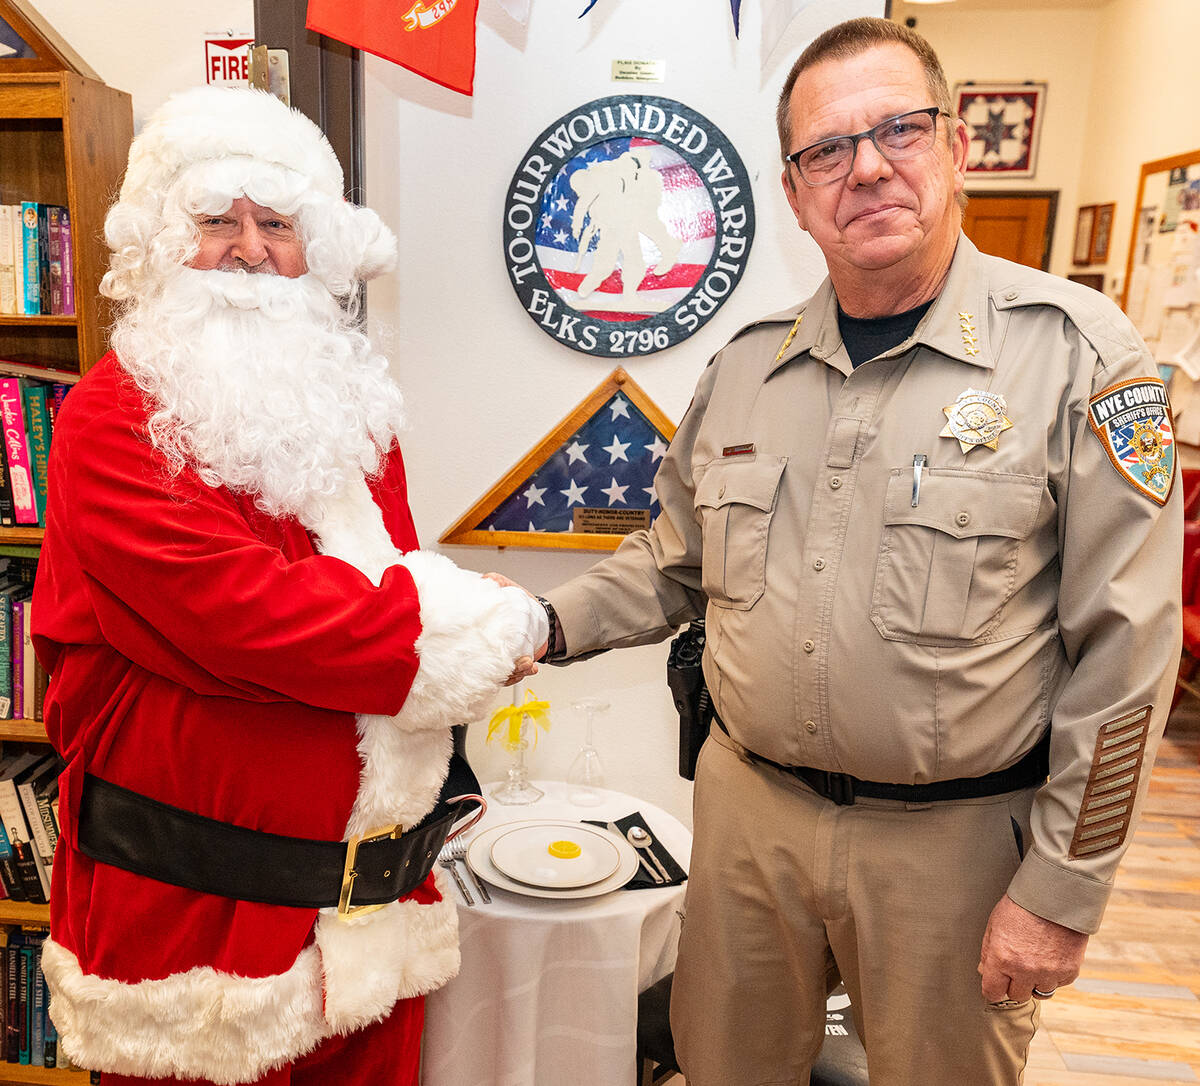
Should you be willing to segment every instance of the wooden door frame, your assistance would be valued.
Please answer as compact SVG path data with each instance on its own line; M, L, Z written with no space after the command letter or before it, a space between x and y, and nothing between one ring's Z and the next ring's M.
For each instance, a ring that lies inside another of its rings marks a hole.
M973 190L963 189L968 200L1003 199L1026 199L1049 198L1049 207L1041 265L1041 270L1049 271L1051 251L1056 223L1057 207L1060 194L1060 190L1018 190L996 189Z

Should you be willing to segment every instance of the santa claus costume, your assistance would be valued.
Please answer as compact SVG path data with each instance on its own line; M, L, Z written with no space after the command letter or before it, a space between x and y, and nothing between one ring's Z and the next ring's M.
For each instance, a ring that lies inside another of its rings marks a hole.
M434 873L401 899L364 915L227 896L137 872L188 868L188 859L148 832L126 867L98 860L81 846L80 813L96 781L174 817L317 842L341 842L383 826L415 827L435 806L446 772L453 726L479 717L522 655L531 654L542 635L540 605L418 547L396 435L403 422L400 394L352 316L359 282L391 266L396 242L372 212L344 203L337 159L312 122L263 93L202 87L170 99L134 142L125 182L105 230L114 257L103 287L121 309L113 348L70 393L56 422L45 538L34 602L35 646L52 677L45 707L46 731L67 762L60 789L61 834L53 874L50 933L42 957L61 1047L75 1064L124 1076L227 1083L286 1082L293 1066L338 1066L308 1081L414 1083L422 996L456 974L458 962L456 911ZM297 278L187 268L197 245L196 216L219 213L241 196L296 220L308 270Z

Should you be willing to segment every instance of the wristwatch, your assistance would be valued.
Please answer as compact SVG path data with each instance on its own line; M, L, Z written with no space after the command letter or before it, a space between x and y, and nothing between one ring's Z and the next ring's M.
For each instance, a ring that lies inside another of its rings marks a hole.
M537 601L542 605L546 612L549 628L546 652L543 659L548 661L555 657L559 650L558 641L558 619L555 609L544 597L536 596Z

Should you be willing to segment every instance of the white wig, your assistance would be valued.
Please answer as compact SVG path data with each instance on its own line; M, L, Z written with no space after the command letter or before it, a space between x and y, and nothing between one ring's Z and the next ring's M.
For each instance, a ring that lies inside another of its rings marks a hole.
M108 214L104 234L113 254L100 290L114 300L127 302L158 280L164 270L187 262L199 249L199 234L194 215L223 213L241 196L296 220L308 269L337 297L353 297L360 283L393 268L396 257L396 238L373 211L348 204L343 197L343 174L333 149L313 121L262 90L201 86L169 97L134 140L119 199Z

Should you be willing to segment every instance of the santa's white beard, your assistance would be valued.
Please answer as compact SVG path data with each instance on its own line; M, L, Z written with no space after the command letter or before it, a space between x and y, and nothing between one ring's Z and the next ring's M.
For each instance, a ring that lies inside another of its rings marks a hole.
M294 515L309 528L320 522L325 500L339 493L348 479L373 473L403 424L403 399L386 366L320 281L309 275L294 279L265 274L177 268L153 295L143 297L120 318L112 338L121 362L151 399L150 438L174 469L195 468L206 483L254 495L257 505L272 516Z

